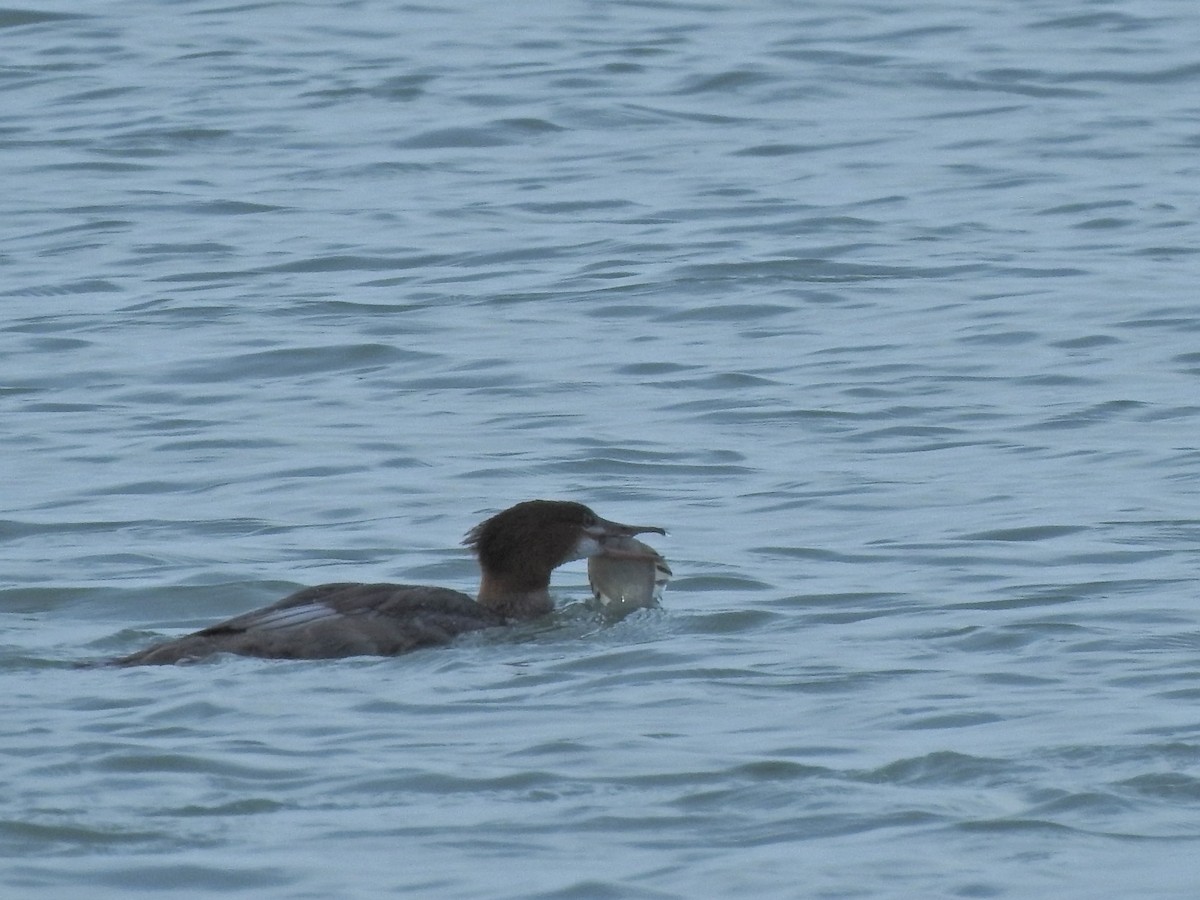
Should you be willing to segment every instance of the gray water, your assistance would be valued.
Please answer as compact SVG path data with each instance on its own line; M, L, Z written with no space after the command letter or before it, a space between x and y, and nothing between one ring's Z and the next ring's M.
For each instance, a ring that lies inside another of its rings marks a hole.
M0 521L0 883L5 898L702 898L1154 898L1195 896L1200 838L1200 226L1200 9L1193 1L813 2L248 3L34 1L0 13L0 444L4 468ZM609 625L588 614L582 563L556 573L556 620L397 658L301 663L232 659L148 670L77 669L73 664L133 650L327 580L416 581L473 589L477 569L458 540L482 516L530 496L582 500L607 517L669 527L655 543L676 571L662 606Z

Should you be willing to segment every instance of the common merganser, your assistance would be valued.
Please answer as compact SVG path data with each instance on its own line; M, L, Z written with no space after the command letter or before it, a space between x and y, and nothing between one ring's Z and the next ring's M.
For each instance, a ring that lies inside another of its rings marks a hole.
M645 560L661 559L649 546L625 540L640 533L667 534L661 527L626 525L602 519L584 504L566 501L528 500L492 516L469 531L462 543L473 550L482 571L477 601L458 591L441 587L388 584L334 583L303 589L271 605L111 661L120 666L188 662L222 652L264 658L313 659L368 655L395 655L421 647L448 643L460 634L538 617L554 609L548 590L552 570L569 561L594 557Z

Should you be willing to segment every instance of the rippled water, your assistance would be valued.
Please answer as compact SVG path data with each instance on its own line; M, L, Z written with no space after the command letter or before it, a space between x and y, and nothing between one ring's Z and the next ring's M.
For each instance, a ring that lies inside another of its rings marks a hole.
M1200 520L1199 11L1193 2L574 2L490 4L119 2L89 5L37 1L0 12L0 272L0 444L3 448L0 871L5 897L128 896L632 898L765 897L1191 897L1200 835ZM185 668L80 671L73 663L131 650L326 580L419 580L471 589L476 569L457 541L483 514L534 495L584 500L606 516L670 527L662 549L676 574L662 607L606 626L581 609L587 577L578 563L557 574L558 620L407 657L299 663L230 659Z

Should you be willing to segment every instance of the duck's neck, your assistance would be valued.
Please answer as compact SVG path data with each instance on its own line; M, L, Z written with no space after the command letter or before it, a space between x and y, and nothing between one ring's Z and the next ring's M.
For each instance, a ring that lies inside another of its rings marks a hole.
M509 619L531 619L547 614L553 610L553 603L549 594L549 582L539 586L531 585L515 585L502 578L485 572L482 577L478 594L478 603L491 612Z

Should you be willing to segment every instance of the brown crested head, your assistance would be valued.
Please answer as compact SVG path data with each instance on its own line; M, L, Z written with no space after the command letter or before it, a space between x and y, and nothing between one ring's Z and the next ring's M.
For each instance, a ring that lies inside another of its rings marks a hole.
M502 579L510 588L533 590L545 587L554 568L578 556L577 548L584 529L597 523L598 517L585 505L570 501L530 500L515 505L489 518L468 532L463 543L473 549L485 574Z

